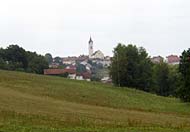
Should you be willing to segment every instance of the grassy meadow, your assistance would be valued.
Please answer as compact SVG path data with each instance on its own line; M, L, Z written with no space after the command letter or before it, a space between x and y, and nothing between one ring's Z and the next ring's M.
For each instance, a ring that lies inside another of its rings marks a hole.
M18 72L0 71L0 132L190 132L190 104L181 102L179 99L162 97L132 89L124 88L120 88L109 85L93 82L80 81L70 80L59 77L45 76Z

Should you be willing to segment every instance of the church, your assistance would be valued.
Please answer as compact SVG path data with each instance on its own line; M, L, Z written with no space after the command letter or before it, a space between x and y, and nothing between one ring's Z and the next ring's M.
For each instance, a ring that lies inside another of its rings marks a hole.
M103 61L104 57L104 54L99 50L98 50L94 52L93 45L94 47L94 44L91 37L90 38L90 39L88 43L89 51L89 59L102 59Z

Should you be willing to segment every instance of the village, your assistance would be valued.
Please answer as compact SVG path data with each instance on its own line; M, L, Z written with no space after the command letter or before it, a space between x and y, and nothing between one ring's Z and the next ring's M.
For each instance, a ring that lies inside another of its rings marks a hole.
M105 56L102 51L98 50L94 52L94 44L92 38L90 37L88 44L89 55L81 55L78 57L74 56L70 57L59 57L53 58L53 62L49 64L49 69L45 69L44 72L45 75L49 75L62 76L66 77L70 79L82 80L91 81L91 80L100 81L107 83L111 82L111 78L110 80L108 69L111 63L111 57L109 56Z
M49 63L49 69L44 69L44 75L60 76L65 77L71 79L79 80L94 81L100 81L103 83L112 83L111 76L110 78L109 72L109 68L111 64L111 59L113 58L109 56L105 56L103 52L100 50L94 51L94 43L91 37L90 36L90 40L88 42L88 50L89 54L87 55L74 56L64 57L56 57L51 60L53 61ZM157 56L151 57L151 59L152 63L159 64L157 63L165 62L169 64L170 65L175 65L179 64L181 58L177 55L170 55L165 58L161 56Z

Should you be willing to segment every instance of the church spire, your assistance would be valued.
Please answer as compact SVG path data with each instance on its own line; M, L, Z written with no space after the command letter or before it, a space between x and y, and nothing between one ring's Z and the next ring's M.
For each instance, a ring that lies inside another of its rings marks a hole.
M93 52L93 42L91 37L90 35L90 39L88 44L89 46L89 58L92 58Z
M89 43L93 43L91 36L90 37Z

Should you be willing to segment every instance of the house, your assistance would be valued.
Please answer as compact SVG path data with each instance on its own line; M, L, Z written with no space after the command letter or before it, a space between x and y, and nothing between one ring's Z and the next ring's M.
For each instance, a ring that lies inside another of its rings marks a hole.
M111 60L105 59L93 59L92 62L98 65L100 64L101 65L106 68L110 66L111 64Z
M75 64L77 59L78 58L74 56L72 57L66 57L62 58L62 63L68 65Z
M89 64L86 65L86 70L91 71L92 66Z
M44 75L62 75L66 73L68 73L68 78L71 78L72 79L76 77L76 70L74 69L44 69Z
M86 61L84 61L79 64L84 65L87 70L91 70L92 66Z
M109 67L111 64L111 57L107 56L107 58L106 56L104 60L102 60L102 62L103 67Z
M91 72L89 71L88 71L81 73L77 73L76 78L76 80L83 80L90 81L91 79Z
M93 53L91 58L94 59L102 59L103 61L104 57L104 54L99 50Z
M167 58L166 61L167 63L172 65L176 65L180 63L180 57L179 57L176 55L170 55L165 58Z
M87 61L89 60L89 56L84 55L80 55L77 59L78 62Z
M89 63L87 61L83 61L79 64L81 64L85 66Z
M88 70L87 72L82 73L83 77L86 81L91 81L91 74Z
M75 65L68 65L65 69L75 70L76 72L76 68L77 69Z
M70 79L74 79L72 80L76 79L76 73L72 73L74 74L69 74L68 77Z
M109 77L105 77L101 79L102 84L103 83L107 83L111 84L112 83L112 79Z
M157 64L158 64L164 61L164 58L160 56L155 56L151 58L151 62Z
M49 68L58 68L59 67L59 63L53 63L49 65Z
M77 74L76 76L76 80L84 80L83 76L81 74Z
M63 69L44 69L44 75L60 75L65 73L65 70Z
M67 66L65 69L44 69L44 75L60 75L58 76L63 75L66 73L68 73L68 77L69 79L84 80L90 81L91 77L91 72L92 71L88 70L85 72L81 73L77 73L76 68L76 66L72 65Z

